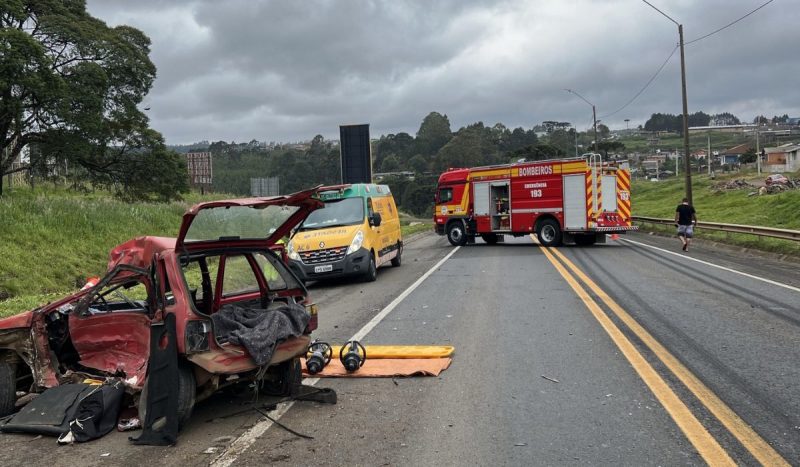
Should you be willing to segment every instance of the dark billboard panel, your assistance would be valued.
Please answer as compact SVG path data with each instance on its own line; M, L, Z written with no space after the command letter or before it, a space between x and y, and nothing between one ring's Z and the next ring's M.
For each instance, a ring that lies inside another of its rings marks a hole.
M340 147L342 174L342 183L372 183L372 159L370 145L369 124L361 124L359 125L340 125Z

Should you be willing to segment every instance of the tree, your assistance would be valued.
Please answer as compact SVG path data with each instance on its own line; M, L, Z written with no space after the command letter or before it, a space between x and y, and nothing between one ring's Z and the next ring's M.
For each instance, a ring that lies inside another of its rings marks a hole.
M165 148L162 137L148 127L148 119L137 107L152 85L157 70L149 58L150 39L138 30L127 26L111 27L87 14L84 0L6 0L0 16L0 54L3 58L0 64L0 193L2 196L2 175L28 169L26 165L11 167L26 146L41 145L41 157L66 157L91 175L104 179L113 166L115 184L125 185L124 192L140 197L147 188L131 178L142 174L135 169L144 159L149 161L149 178L164 176L170 181L180 164ZM166 185L159 182L152 185L158 197L165 196ZM177 196L178 190L168 195Z
M718 126L727 125L738 125L742 122L734 115L728 112L723 112L711 116L711 124Z
M605 158L607 158L609 151L614 152L618 152L624 150L626 146L622 142L618 141L602 141L597 145L597 149L602 152Z
M606 125L601 123L597 125L598 136L601 140L607 138L610 134L610 129Z
M416 136L416 140L419 153L425 155L431 155L435 154L450 141L453 137L448 117L437 112L430 112L424 119Z

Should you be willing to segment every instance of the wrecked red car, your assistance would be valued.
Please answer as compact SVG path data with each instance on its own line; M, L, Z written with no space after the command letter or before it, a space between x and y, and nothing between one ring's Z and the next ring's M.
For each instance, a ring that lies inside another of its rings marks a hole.
M765 184L768 186L775 185L788 185L790 181L785 175L779 174L773 174L768 176L765 180Z
M313 197L315 189L286 196L226 200L196 204L185 213L177 238L139 237L117 246L111 251L106 275L94 286L63 299L19 315L0 320L0 417L14 411L18 394L38 393L50 387L86 379L121 378L132 401L139 404L140 418L145 407L147 380L156 372L152 352L169 347L166 340L158 341L167 322L174 327L173 347L177 349L178 416L182 423L190 416L193 404L225 386L246 381L272 393L285 394L300 378L299 356L304 355L317 324L316 306L310 302L304 284L287 268L279 240L323 203ZM265 323L262 316L274 316ZM246 330L260 330L248 336Z

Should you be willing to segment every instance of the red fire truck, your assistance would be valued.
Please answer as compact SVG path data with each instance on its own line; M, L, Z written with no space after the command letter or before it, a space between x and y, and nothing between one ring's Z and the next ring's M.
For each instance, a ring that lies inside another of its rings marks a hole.
M435 197L434 220L436 233L447 236L450 243L457 246L473 242L477 235L490 245L502 240L505 235L522 236L535 233L543 246L557 246L565 242L587 245L605 242L606 234L620 234L637 229L631 222L630 174L627 168L603 164L600 154L588 154L581 158L560 159L471 168L451 169L440 175Z

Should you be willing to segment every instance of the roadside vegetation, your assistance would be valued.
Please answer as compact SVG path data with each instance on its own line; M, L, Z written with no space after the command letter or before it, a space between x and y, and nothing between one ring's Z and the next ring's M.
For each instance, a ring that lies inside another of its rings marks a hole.
M776 194L760 195L750 195L758 189L753 187L731 190L714 189L727 181L742 179L756 186L763 185L764 180L768 174L759 175L753 170L725 174L712 180L706 175L693 175L693 199L699 221L727 223L768 227L796 230L800 230L800 190L792 190ZM633 203L633 212L635 216L666 218L673 219L675 208L684 196L684 178L681 176L655 182L640 179L634 180L632 187ZM800 256L800 246L797 242L758 237L753 235L733 234L705 231L699 228L695 235L697 238L723 242L745 247ZM674 235L674 229L670 226L656 226L649 224L644 228L667 234ZM785 174L791 178L800 178L800 172L792 174Z
M2 253L0 257L0 317L12 315L66 295L82 286L88 277L102 275L106 268L109 250L119 244L137 236L149 235L173 237L177 234L183 214L189 206L198 202L232 197L234 195L217 193L204 195L194 192L186 194L183 201L155 203L128 203L120 200L108 192L79 193L63 188L40 186L35 189L19 188L6 192L0 200L0 238L2 242ZM403 236L431 229L430 219L419 219L403 214L401 220Z

